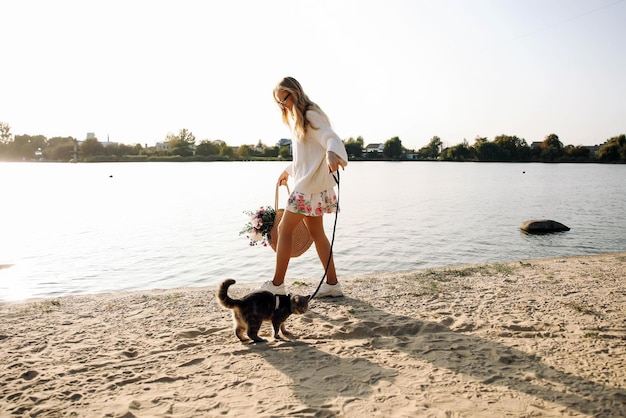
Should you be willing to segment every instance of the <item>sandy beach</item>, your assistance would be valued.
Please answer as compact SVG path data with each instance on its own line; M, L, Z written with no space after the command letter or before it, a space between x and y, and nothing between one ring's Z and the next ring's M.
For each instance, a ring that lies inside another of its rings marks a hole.
M626 253L461 266L402 273L341 278L346 297L331 299L314 299L307 314L289 317L286 326L295 336L291 340L273 341L268 323L261 332L270 342L263 344L242 344L233 334L231 312L218 305L213 287L76 296L0 304L0 417L193 417L242 416L353 417L551 417L555 416L626 417ZM292 293L308 294L317 284L319 277L286 281ZM232 296L241 296L256 286L237 282L229 291Z

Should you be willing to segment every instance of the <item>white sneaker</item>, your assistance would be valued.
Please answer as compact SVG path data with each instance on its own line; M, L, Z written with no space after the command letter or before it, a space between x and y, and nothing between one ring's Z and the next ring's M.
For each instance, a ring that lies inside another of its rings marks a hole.
M269 291L274 294L277 295L286 295L286 293L284 283L282 283L278 286L273 285L273 283L271 280L263 283L259 289L256 290L258 290Z
M343 295L342 289L340 283L336 283L335 285L331 285L325 282L324 282L315 296L318 297L342 297Z

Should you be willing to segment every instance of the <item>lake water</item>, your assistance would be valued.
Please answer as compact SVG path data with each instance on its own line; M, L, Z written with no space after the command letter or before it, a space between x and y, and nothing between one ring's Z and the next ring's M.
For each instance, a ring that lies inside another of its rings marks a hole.
M92 164L0 163L0 301L102 292L215 285L228 276L243 282L259 282L272 278L275 253L268 247L251 247L239 232L249 218L242 212L264 205L274 205L274 184L285 164L277 162L215 162L207 163L114 163ZM340 206L334 250L339 277L475 263L626 251L626 165L507 163L388 162L352 162L341 175ZM324 271L312 247L305 255L291 260L287 278L319 280ZM538 236L525 235L518 229L523 220L551 218L570 226L570 232ZM325 216L325 224L330 237L334 216Z

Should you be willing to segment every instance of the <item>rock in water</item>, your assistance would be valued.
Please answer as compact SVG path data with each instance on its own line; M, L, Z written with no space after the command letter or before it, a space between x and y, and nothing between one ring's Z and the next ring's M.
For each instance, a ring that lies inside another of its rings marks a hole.
M540 220L529 220L524 222L519 228L528 233L535 234L570 231L570 228L559 222L553 220L544 219Z

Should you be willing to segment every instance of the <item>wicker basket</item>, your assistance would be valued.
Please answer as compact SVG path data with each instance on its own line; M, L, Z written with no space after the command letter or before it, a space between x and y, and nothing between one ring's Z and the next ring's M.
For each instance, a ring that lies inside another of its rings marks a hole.
M292 239L292 246L291 257L297 257L306 252L313 242L313 240L303 220L296 226L293 232ZM269 235L271 248L276 252L276 245L278 237L278 226L283 215L285 209L278 209L278 203L279 187L277 184L275 195L275 209L276 213L273 227ZM289 187L285 185L289 194L290 194Z

